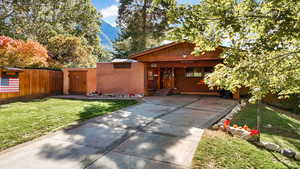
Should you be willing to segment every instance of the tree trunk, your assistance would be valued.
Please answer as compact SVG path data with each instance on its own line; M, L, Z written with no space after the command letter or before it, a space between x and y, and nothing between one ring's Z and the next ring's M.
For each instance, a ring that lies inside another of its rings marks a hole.
M142 48L146 48L146 38L148 34L146 33L148 33L147 30L147 10L148 0L144 0L142 10L142 34L144 35L140 35L141 37L141 42L138 42L141 44Z
M261 108L260 110L261 105L261 101L258 101L257 104L257 128L258 132L259 132L257 141L260 141L261 125L262 117Z

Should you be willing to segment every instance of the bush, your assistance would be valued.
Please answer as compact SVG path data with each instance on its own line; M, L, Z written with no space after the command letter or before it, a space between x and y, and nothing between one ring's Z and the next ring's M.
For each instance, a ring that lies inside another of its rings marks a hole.
M4 36L0 36L0 64L1 66L22 67L33 67L48 66L48 62L49 58L47 49L42 45L40 43L36 42L30 40L26 41L19 40L15 40L9 37Z

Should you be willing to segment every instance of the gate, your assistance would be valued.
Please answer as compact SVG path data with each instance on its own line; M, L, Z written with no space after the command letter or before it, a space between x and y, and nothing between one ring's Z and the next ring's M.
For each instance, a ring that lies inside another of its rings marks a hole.
M70 71L69 74L69 93L72 94L86 94L87 90L87 71Z

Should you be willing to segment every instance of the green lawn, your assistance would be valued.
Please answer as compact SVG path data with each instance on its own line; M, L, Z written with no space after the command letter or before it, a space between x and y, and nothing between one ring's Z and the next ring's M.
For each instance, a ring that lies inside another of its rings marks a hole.
M48 132L60 128L68 126L70 123L83 121L90 118L106 114L127 106L132 105L138 102L131 100L121 100L99 101L70 100L64 99L56 99L50 98L48 99L44 99L27 102L19 102L8 104L0 105L0 151L5 149L11 146L30 140L39 136L43 135Z
M244 140L230 136L221 131L206 130L198 148L197 152L194 157L193 166L194 169L219 169L217 168L231 169L250 168L263 169L300 168L300 162L287 158L278 153L274 153L258 148ZM291 118L289 113L284 114L273 108L266 106L262 107L264 125L271 124L273 127L269 129L262 127L262 141L267 141L276 143L285 148L290 148L296 151L300 151L300 120L295 120L299 117ZM241 112L234 117L232 124L237 124L242 125L246 124L254 129L256 122L256 105L249 105Z
M273 142L282 146L280 147L293 149L295 151L300 151L300 117L288 112L277 109L269 106L264 105L261 107L262 113L262 122L263 124L261 129L262 131L261 138L262 136L262 141L266 141ZM256 124L256 111L257 105L248 105L243 111L235 115L232 123L235 124L242 125L247 124L250 128L255 128ZM272 126L270 129L265 126L270 123ZM290 116L296 116L293 118Z

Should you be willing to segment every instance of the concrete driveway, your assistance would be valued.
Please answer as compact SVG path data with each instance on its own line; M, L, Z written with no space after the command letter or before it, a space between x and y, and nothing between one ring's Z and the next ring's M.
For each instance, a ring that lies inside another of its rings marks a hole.
M60 131L1 153L0 156L0 169L80 169L84 168L91 169L150 169L154 168L165 169L185 169L190 167L194 153L200 140L204 128L208 127L216 120L231 110L237 102L230 100L222 99L215 97L179 96L169 96L165 97L148 97L144 98L144 102L118 111L106 116L99 117L91 120L83 125L74 129Z

